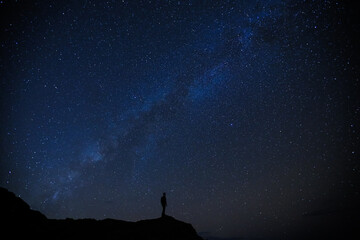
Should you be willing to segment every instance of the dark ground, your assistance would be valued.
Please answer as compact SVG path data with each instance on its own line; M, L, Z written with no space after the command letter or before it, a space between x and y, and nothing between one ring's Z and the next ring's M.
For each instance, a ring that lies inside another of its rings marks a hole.
M76 220L67 218L63 220L49 219L41 213L30 209L29 205L12 193L3 188L0 188L0 198L1 218L5 224L2 228L1 235L6 236L12 239L22 239L26 238L37 239L176 239L201 240L202 238L198 236L191 224L186 223L179 221L172 217L168 216L156 219L144 220L133 222L129 222L120 220L108 219L103 220L87 219L82 219Z

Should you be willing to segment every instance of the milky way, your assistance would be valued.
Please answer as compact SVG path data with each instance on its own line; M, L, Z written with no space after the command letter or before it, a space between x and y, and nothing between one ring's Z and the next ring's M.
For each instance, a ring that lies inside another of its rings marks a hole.
M253 237L286 236L306 226L306 217L321 209L337 210L355 204L359 199L357 178L360 172L357 152L360 104L356 96L359 85L358 35L360 27L354 20L355 8L333 1L89 1L0 1L1 30L0 63L1 87L1 136L0 185L14 192L49 218L113 218L133 221L161 216L160 196L167 191L168 214L193 224L205 236L230 236Z

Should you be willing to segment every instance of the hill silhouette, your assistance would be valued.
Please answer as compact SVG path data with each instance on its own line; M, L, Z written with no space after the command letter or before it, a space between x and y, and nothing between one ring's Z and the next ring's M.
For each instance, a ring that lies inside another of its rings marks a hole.
M44 215L37 211L31 210L28 204L20 198L16 197L14 193L10 192L4 188L0 188L0 207L2 227L1 228L1 236L11 239L25 238L40 239L135 239L150 239L199 240L203 239L198 236L192 225L175 219L174 217L166 216L155 219L143 220L135 222L131 222L111 219L100 220L90 219L80 219L76 220L67 218L63 220L53 219L49 219Z

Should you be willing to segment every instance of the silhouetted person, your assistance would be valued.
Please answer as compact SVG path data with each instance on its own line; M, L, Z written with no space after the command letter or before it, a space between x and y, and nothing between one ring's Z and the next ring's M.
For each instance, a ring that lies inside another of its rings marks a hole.
M165 209L167 205L166 197L166 193L164 192L162 197L161 198L161 204L163 209L162 212L162 217L166 216L165 215Z

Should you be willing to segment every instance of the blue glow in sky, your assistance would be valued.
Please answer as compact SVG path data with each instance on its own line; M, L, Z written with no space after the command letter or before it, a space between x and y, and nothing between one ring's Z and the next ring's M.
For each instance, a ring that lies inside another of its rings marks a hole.
M359 174L357 145L358 141L359 103L357 96L359 67L357 34L360 28L354 20L356 8L333 1L104 1L3 1L0 5L0 37L1 115L0 185L14 192L49 218L113 218L133 221L161 216L159 200L163 192L167 192L169 215L190 223L203 235L225 237L290 238L318 226L310 216L321 208L337 214L329 216L320 225L328 228L338 223L339 216L347 215L346 206L353 206L360 200L356 178Z

